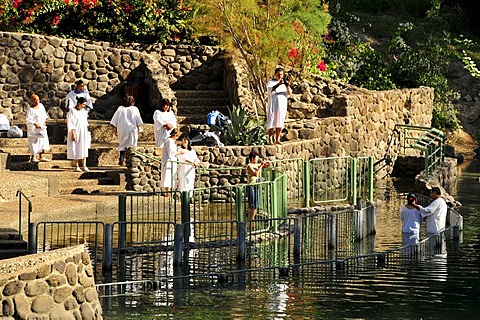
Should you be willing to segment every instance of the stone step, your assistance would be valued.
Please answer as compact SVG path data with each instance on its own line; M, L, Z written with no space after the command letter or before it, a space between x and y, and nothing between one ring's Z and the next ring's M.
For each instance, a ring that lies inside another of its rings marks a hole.
M21 162L10 162L8 169L12 171L25 171L40 170L59 169L72 168L72 160L53 160L49 162L27 162L29 161Z
M201 98L229 98L229 95L227 91L221 90L176 90L175 92L175 96L177 100L181 99L185 99L194 97Z
M228 98L201 98L191 97L193 98L177 99L177 109L182 107L185 106L201 106L199 107L208 106L225 106L230 105L230 99Z
M26 241L20 240L0 240L0 250L10 250L27 249L28 247L28 245Z
M28 249L3 249L5 250L0 249L0 260L7 259L15 258L20 256L27 255L28 253Z
M18 230L11 228L0 228L0 240L20 240L20 236Z
M188 105L184 106L177 106L177 111L178 115L184 116L188 116L198 114L204 115L205 119L207 115L210 111L217 110L224 114L225 115L229 116L229 110L227 106L227 105L218 106L210 105L201 106L195 105Z

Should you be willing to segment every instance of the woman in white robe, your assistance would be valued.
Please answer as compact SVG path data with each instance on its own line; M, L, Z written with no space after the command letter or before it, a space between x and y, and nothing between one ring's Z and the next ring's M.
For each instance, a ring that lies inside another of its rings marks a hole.
M155 145L158 147L162 147L170 135L171 131L175 128L177 128L177 122L176 117L171 108L171 104L169 100L164 98L160 103L160 107L155 111L153 115L154 125L154 129Z
M26 118L27 126L27 134L30 152L31 154L30 161L36 162L41 161L50 161L44 157L44 153L50 150L49 140L47 132L46 121L48 118L44 105L40 101L39 96L34 93L31 97L31 105L27 112ZM38 160L36 155L38 154Z
M267 84L268 101L267 108L267 132L269 136L269 143L281 144L280 137L281 131L284 127L284 124L287 112L288 101L288 97L291 93L291 90L288 84L284 82L284 72L282 68L277 68L273 79L269 80Z
M178 161L180 162L178 166L178 190L183 192L184 191L190 191L194 189L195 177L195 166L201 163L195 151L191 146L190 141L186 138L182 138L182 146L179 151L177 157Z
M124 102L125 106L119 106L112 118L110 122L116 129L116 133L118 137L119 143L118 149L120 154L119 159L119 165L122 166L125 160L125 149L129 147L133 147L137 146L138 140L138 133L141 132L141 127L143 123L139 110L135 105L134 97L130 95L126 95Z
M67 139L67 159L73 159L74 165L74 171L81 172L82 170L85 172L91 171L86 167L86 159L88 156L88 151L90 147L91 140L91 136L88 130L88 113L86 109L86 99L80 96L77 100L77 105L67 113L67 128L68 132Z
M161 161L162 165L161 170L161 186L165 191L169 191L176 188L177 168L177 150L176 141L180 133L177 129L173 129L170 133L170 137L166 139L164 143Z

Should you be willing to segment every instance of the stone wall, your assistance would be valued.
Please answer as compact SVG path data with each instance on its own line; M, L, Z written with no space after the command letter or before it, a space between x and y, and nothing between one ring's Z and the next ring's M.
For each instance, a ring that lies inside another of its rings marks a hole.
M102 319L102 311L95 285L93 269L89 256L83 245L61 249L39 254L4 260L0 260L0 295L1 299L0 314L5 319L60 319L64 320L71 319Z
M174 98L173 89L192 90L213 90L224 89L224 68L223 51L216 47L201 46L197 47L130 44L116 47L110 43L68 39L29 34L0 32L0 112L5 114L11 119L23 120L29 104L29 97L33 92L39 95L51 118L62 118L64 101L68 92L72 90L74 82L79 79L86 81L88 90L95 101L94 108L98 119L109 119L122 100L126 84L132 83L133 91L137 93L138 100L148 97L139 107L147 113L157 105L162 97Z

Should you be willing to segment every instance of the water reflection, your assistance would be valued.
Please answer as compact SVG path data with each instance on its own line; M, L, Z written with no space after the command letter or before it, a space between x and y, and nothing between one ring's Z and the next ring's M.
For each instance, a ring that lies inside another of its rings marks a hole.
M404 251L396 258L400 263L387 263L383 266L371 267L367 260L353 272L335 272L328 264L304 266L298 276L281 280L275 270L267 270L243 274L244 284L238 287L236 282L221 287L207 286L186 291L174 301L175 290L164 289L159 296L129 297L136 300L136 308L130 308L119 301L113 301L113 309L105 313L105 319L148 318L163 317L181 319L238 319L242 318L263 319L425 319L477 319L480 297L480 183L474 179L480 175L480 165L477 161L461 168L457 191L454 195L463 205L459 212L464 216L464 237L461 246L441 238L419 243L419 252ZM373 242L378 251L398 247L402 244L399 208L403 200L396 194L412 191L391 181L383 181L384 188L390 188L388 192L377 187L377 196L380 201L377 223L377 237ZM164 305L155 299L171 302ZM238 274L236 281L242 278Z

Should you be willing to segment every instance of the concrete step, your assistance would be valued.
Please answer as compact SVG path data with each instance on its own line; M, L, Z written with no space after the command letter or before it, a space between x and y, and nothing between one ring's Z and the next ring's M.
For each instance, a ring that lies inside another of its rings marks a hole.
M199 107L208 106L225 106L230 105L230 100L228 97L224 98L213 98L209 97L207 98L203 98L191 97L193 98L177 99L177 109L180 108L184 106L201 106Z
M26 241L20 240L0 240L0 250L10 250L27 249L28 247L28 245Z
M229 114L229 110L227 106L227 105L218 106L212 105L198 106L192 105L188 105L186 106L177 106L177 111L178 115L187 116L193 115L196 114L200 114L204 116L206 118L207 115L210 111L217 110L224 114L228 116Z
M175 92L175 96L177 100L181 99L194 98L192 97L201 98L229 98L229 95L227 91L221 90L176 90Z
M0 260L7 259L15 258L20 256L27 255L28 253L28 249L6 249L4 250L0 249Z
M0 228L0 240L20 240L20 236L18 230L11 228Z

